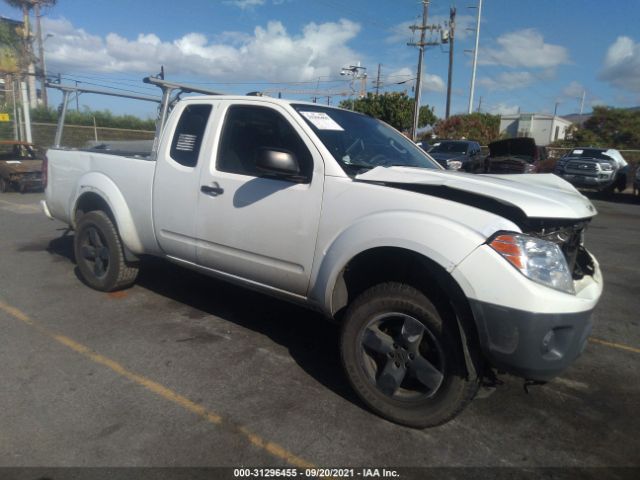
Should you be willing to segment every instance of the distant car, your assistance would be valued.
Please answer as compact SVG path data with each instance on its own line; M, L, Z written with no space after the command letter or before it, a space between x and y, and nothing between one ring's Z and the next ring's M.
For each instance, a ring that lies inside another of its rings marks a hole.
M429 152L429 150L433 147L425 140L421 140L423 141L416 142L416 145L423 149L424 151Z
M534 139L526 137L520 138L511 138L493 142L488 145L489 153L485 160L484 169L485 173L502 174L533 173L539 173L551 170L548 166L549 157L546 147L536 145Z
M34 146L30 143L15 141L0 141L0 192L6 192L12 188L21 192L33 189L43 189L42 164L42 160L38 158Z
M482 171L483 163L481 152L481 148L478 142L465 140L443 140L433 145L428 151L429 155L435 159L440 165L449 170L457 170L471 172Z
M557 161L554 173L571 183L576 187L594 189L601 191L612 192L617 188L620 192L626 188L629 165L618 150L602 148L585 147L583 148L576 148Z

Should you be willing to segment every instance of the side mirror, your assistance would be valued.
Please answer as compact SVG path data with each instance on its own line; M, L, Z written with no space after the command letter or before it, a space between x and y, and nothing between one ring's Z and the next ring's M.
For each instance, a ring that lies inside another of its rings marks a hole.
M269 176L273 176L301 183L305 182L307 179L301 175L299 163L295 155L288 151L284 150L278 150L270 148L262 148L258 150L258 157L256 161L256 167L259 172Z

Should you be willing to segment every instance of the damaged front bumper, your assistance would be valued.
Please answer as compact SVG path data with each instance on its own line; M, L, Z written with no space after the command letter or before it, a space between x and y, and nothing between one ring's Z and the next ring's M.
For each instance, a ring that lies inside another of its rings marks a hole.
M468 298L476 325L483 355L489 364L496 369L530 380L547 381L555 377L571 365L584 350L592 328L592 313L601 295L603 286L601 271L596 260L585 249L583 254L588 256L590 273L574 281L575 295L558 291L531 281L512 268L495 268L501 259L488 247L484 246L479 248L452 272L464 290L471 289Z

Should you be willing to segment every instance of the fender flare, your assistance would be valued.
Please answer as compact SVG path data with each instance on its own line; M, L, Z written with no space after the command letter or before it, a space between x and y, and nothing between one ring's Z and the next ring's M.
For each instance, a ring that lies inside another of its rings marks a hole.
M70 211L72 215L70 220L74 228L76 227L76 214L79 202L83 195L90 193L96 194L105 201L111 211L116 223L116 227L125 246L134 254L141 254L145 252L135 225L131 211L123 195L113 180L104 174L99 172L90 172L85 174L79 179L76 193L72 198Z
M412 251L425 257L439 265L449 273L467 256L485 241L487 237L483 234L445 217L421 212L390 211L367 216L355 222L339 233L321 254L318 260L319 266L314 271L309 295L309 299L320 306L327 315L332 316L335 312L333 301L333 292L343 270L356 255L371 249L381 247L392 247ZM495 222L496 230L503 228L508 229L512 223L501 218L502 222Z

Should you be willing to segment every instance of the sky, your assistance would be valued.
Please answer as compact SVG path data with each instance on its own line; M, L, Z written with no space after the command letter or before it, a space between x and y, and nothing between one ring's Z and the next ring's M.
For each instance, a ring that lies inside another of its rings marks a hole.
M367 69L367 91L373 92L379 64L381 92L404 91L413 96L419 51L406 43L420 39L408 27L421 22L422 4L417 0L185 0L181 2L162 0L58 0L57 5L44 10L45 56L49 74L60 74L63 83L98 88L113 87L124 93L158 94L158 89L141 83L143 77L158 73L163 64L167 80L194 84L225 93L243 94L255 90L290 98L336 103L359 91L360 82L353 83L349 76L340 75L342 68L357 65ZM640 106L640 0L613 0L606 2L591 0L483 0L474 109L497 114L533 112L567 114L578 112L584 91L586 113L595 105L625 107ZM430 0L428 24L445 26L451 5L457 8L453 74L452 113L467 112L478 0L454 1ZM422 103L433 106L437 116L443 116L445 108L449 44L426 47L424 61ZM156 107L149 103L86 95L80 95L79 106L153 118ZM19 19L21 13L0 1L0 16ZM428 41L438 41L439 33L427 34Z

